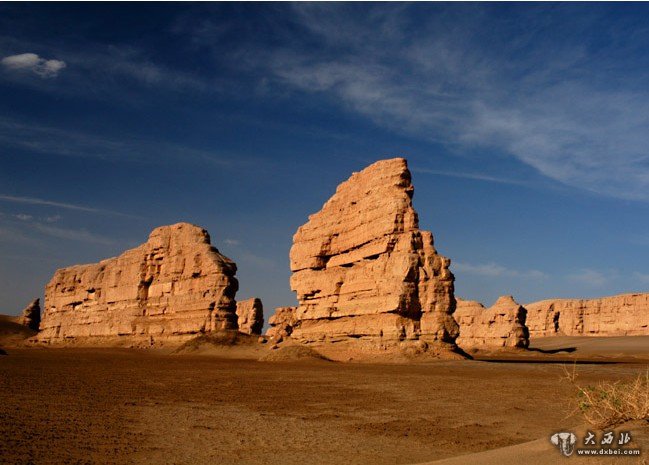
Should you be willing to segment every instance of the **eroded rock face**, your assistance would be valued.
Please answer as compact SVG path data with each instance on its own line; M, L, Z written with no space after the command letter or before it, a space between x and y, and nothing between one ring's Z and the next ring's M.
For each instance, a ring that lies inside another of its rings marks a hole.
M40 299L35 299L23 310L21 315L19 318L19 323L33 330L38 331L41 319Z
M291 335L293 328L297 323L296 314L297 307L279 307L275 309L275 313L270 317L268 322L270 327L265 334L275 342L280 342Z
M251 298L249 299L237 302L236 309L238 328L240 332L253 335L261 335L264 322L263 309L262 301L258 298Z
M525 325L527 310L515 301L512 296L501 296L494 305L487 309L480 302L458 299L454 316L460 327L460 334L456 343L463 349L484 348L527 348L529 344L529 332Z
M436 253L431 232L419 231L417 215L412 205L413 187L405 159L397 158L380 161L353 175L338 187L335 194L294 235L290 256L291 272L291 288L296 292L299 305L295 311L291 337L299 341L307 342L353 338L377 338L397 340L420 338L429 342L452 343L459 332L452 315L455 305L453 294L454 277L449 270L450 260Z
M624 294L615 296L592 299L553 299L532 303L525 306L528 310L527 323L532 338L559 335L575 336L579 335L594 336L618 336L649 335L649 294Z
M237 329L235 295L238 288L235 263L218 252L210 243L209 234L202 228L186 223L158 227L151 233L147 242L116 257L94 264L74 266L57 270L46 288L44 309L39 340L50 341L79 337L138 336L160 338L200 333L223 329Z

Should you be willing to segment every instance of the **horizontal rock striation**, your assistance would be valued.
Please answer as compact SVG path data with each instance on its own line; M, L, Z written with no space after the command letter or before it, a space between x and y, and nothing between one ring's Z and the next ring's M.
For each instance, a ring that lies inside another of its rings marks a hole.
M300 342L331 341L353 338L380 338L384 340L420 339L431 342L454 343L458 328L452 316L455 305L453 294L454 277L449 269L450 260L436 253L431 232L419 230L417 215L412 205L413 187L406 160L397 158L376 162L339 185L334 195L295 233L290 253L291 287L296 293L299 304L294 313L295 323L291 329L291 337Z
M525 305L528 311L527 322L531 337L543 337L559 335L575 336L579 335L594 336L622 336L649 335L649 294L624 294L615 296L592 299L549 299Z
M526 309L519 304L510 296L501 296L492 307L486 309L480 302L457 299L457 305L454 316L460 328L460 334L456 342L462 349L485 348L527 348L529 344L529 333L526 324Z
M74 266L57 270L45 290L45 302L39 337L43 341L55 341L69 338L92 337L135 336L157 338L195 334L223 329L237 329L235 295L238 288L235 263L221 254L210 243L209 234L202 228L186 223L156 228L145 243L118 256L94 264Z
M263 306L262 301L258 298L251 298L249 299L237 302L236 307L237 322L239 331L246 334L255 335L261 335L262 330L264 323Z

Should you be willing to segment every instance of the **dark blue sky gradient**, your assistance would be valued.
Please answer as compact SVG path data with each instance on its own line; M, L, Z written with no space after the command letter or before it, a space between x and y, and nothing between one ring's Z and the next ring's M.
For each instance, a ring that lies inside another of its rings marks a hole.
M0 78L0 312L17 313L30 299L39 296L55 268L104 259L143 242L154 227L186 220L209 229L215 246L239 264L240 297L261 296L268 316L274 307L296 302L289 288L288 254L293 233L334 191L337 184L377 159L404 155L410 162L421 226L434 232L438 251L452 259L458 295L491 304L500 294L513 294L521 303L548 297L586 297L647 290L649 238L649 50L649 6L642 4L183 4L127 3L11 4L0 6ZM37 73L47 60L62 60L67 66L47 76ZM19 64L6 59L28 53L39 55L36 61L22 58Z

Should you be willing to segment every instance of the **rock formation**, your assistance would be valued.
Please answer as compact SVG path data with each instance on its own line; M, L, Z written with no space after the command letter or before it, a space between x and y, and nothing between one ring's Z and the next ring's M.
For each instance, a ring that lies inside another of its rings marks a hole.
M299 342L338 341L351 338L376 339L380 341L414 339L442 344L453 343L459 330L452 316L455 305L453 294L454 277L449 270L450 260L436 253L431 232L419 231L417 215L412 205L413 187L405 159L396 158L376 162L339 185L334 195L295 233L290 253L291 287L296 293L299 304L294 313L295 322L291 329L291 337Z
M238 328L240 332L253 335L261 335L264 322L263 307L261 300L258 298L251 298L246 300L237 302L236 309Z
M551 299L525 305L528 311L527 324L532 338L557 335L616 336L649 335L649 294L624 294L615 296L593 299Z
M40 299L37 298L30 303L22 312L21 317L19 317L19 323L35 331L38 331L41 319Z
M55 341L67 338L129 336L147 339L189 335L223 329L237 329L235 294L238 288L235 263L221 254L210 243L209 234L202 228L186 223L158 227L151 233L147 242L116 257L94 264L74 266L57 270L46 288L44 309L39 340Z
M460 328L460 334L456 342L462 349L515 347L522 348L527 348L529 344L529 333L526 325L526 315L527 311L510 296L501 296L492 307L486 309L480 302L457 299L457 305L454 316Z
M266 335L271 338L275 342L280 342L286 337L290 336L293 329L297 322L295 314L296 314L297 307L279 307L275 309L275 313L270 317L268 322L270 327L267 331Z

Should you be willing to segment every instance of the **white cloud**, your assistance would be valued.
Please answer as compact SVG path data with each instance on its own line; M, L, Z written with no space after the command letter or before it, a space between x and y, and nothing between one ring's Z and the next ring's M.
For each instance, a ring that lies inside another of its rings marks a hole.
M569 275L568 278L574 281L576 281L591 287L599 287L603 286L612 279L617 278L618 274L616 271L612 270L606 273L596 270L588 268L584 268L575 273Z
M241 244L242 243L238 240L234 239L225 239L223 242L228 245L233 246L237 246Z
M6 69L17 71L29 71L43 78L54 78L66 67L66 63L64 61L55 59L45 59L34 53L25 53L21 54L4 57L0 62Z
M509 277L516 278L539 279L543 279L547 277L546 274L538 270L522 270L508 269L501 265L492 262L484 264L476 264L457 262L452 262L451 268L455 272L490 277Z
M21 213L14 216L21 221L30 221L33 217L32 215L24 214L25 213Z

